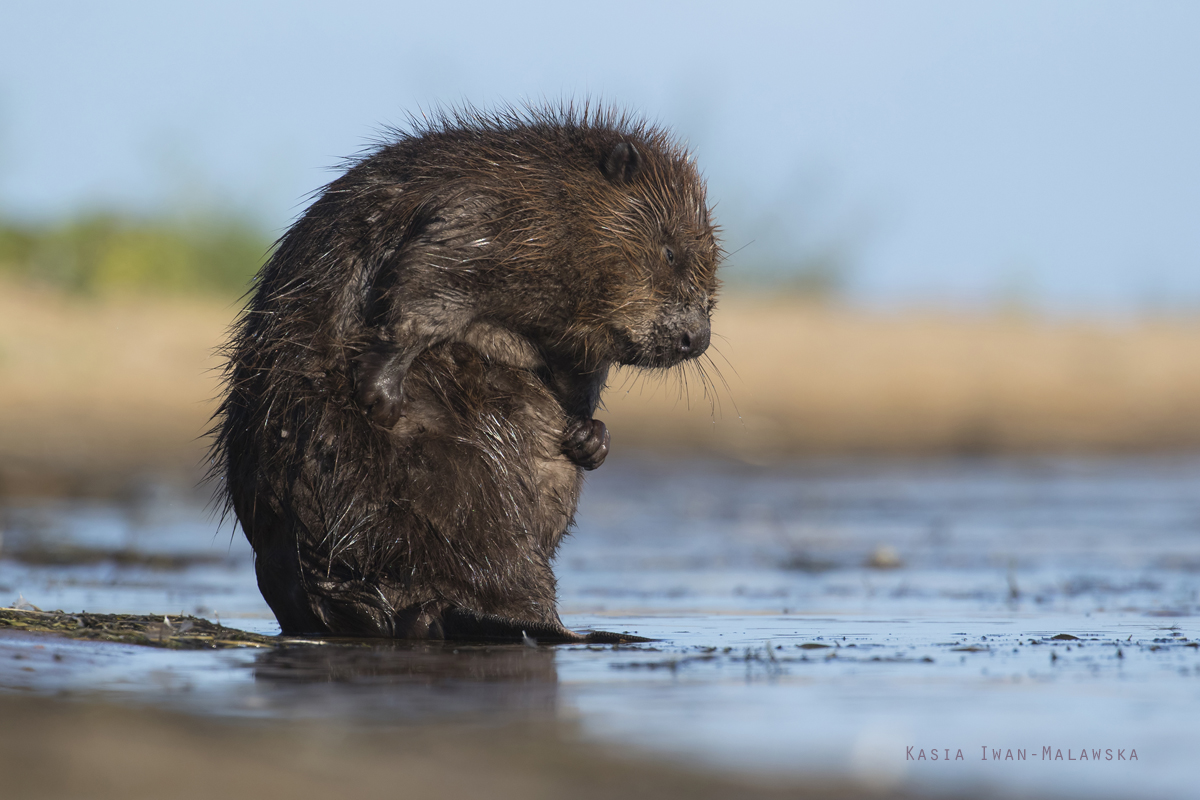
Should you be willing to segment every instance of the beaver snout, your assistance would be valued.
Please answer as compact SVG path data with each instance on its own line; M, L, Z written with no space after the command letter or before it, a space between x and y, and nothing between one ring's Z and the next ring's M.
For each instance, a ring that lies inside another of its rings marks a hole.
M675 362L695 358L703 354L710 344L711 332L711 324L707 303L693 304L689 303L668 313L663 321L669 338L671 352L667 356L670 361Z
M697 357L705 352L710 343L711 327L708 321L704 319L703 323L688 326L678 334L675 345L676 356L681 360Z
M619 356L618 363L646 368L668 368L687 360L698 357L706 351L710 343L711 327L707 309L701 308L693 310L676 307L668 310L644 328L617 329L613 331L614 339Z
M667 368L686 360L697 358L705 352L710 343L711 327L707 313L701 312L671 314L657 323L648 338L637 343L641 345L639 356L631 361L639 366L657 368Z

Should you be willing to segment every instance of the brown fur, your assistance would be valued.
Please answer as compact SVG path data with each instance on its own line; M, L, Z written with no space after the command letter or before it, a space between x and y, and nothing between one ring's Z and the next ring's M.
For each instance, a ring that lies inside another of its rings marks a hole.
M598 467L608 450L608 431L593 415L612 364L665 368L701 354L708 344L719 251L700 177L689 157L664 132L608 111L564 109L484 115L468 111L437 118L377 149L335 180L279 242L229 343L228 393L218 415L213 470L255 550L259 584L285 632L417 637L578 639L558 619L551 559L574 514L585 469Z

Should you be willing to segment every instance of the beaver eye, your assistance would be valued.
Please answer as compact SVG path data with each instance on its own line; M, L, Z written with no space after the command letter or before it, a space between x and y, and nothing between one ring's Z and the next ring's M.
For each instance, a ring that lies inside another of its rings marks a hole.
M673 265L675 261L675 254L672 248L664 246L663 251L666 259L668 263Z

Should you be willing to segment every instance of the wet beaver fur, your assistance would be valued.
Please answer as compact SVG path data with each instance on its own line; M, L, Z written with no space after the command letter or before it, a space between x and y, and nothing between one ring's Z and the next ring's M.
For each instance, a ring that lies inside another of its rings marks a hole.
M620 641L618 634L570 632L558 618L552 558L574 515L585 469L597 468L609 450L608 430L593 417L612 364L665 369L702 354L708 345L720 249L706 202L704 183L687 152L662 130L606 109L565 108L484 113L464 109L423 121L350 165L278 242L227 345L226 393L214 427L213 474L255 551L258 585L285 633L417 638Z

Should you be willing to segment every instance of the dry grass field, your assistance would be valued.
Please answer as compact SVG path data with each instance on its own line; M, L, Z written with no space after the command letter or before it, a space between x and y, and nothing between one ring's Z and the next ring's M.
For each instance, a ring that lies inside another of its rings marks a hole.
M206 447L201 437L216 403L218 361L213 352L238 307L233 301L126 298L93 300L13 283L0 283L0 493L73 493L110 492L140 475L198 475Z
M695 446L750 458L808 453L895 453L1088 452L1177 449L1200 446L1200 321L1141 320L1136 322L1052 321L1013 315L973 316L936 312L873 313L734 297L720 307L715 322L717 353L709 352L729 386L718 391L716 412L690 379L687 401L680 403L676 380L649 394L624 375L613 381L606 400L615 437ZM627 396L616 390L623 382L636 388Z
M680 377L615 373L601 414L612 430L613 447L705 451L754 460L820 453L885 454L891 453L1088 452L1178 449L1200 446L1200 320L1054 321L1015 316L959 316L936 312L873 313L780 300L731 296L717 310L712 364L703 364L718 389L707 396L694 367L686 372L686 395ZM236 301L132 296L88 299L14 282L0 283L0 493L109 492L139 475L180 475L192 479L201 470L206 445L203 437L219 386L215 351L238 308Z

